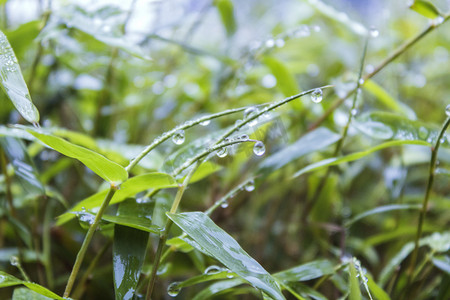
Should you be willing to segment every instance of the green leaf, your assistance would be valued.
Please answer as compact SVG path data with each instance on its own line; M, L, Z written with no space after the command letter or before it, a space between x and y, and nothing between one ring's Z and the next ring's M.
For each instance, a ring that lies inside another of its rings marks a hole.
M224 268L223 270L219 269L216 273L212 274L203 274L196 276L190 278L184 281L175 283L176 288L182 288L187 287L201 283L210 281L214 280L225 279L229 279L235 277L236 275L228 270L228 269Z
M149 189L159 189L177 187L178 185L173 177L167 174L155 172L153 173L149 173L133 177L123 183L118 191L114 195L110 203L111 204L122 202L127 198ZM81 211L83 207L88 210L95 208L100 206L105 197L108 192L108 188L87 198L78 203L68 212L62 215L58 218L57 225L61 225L75 217L74 212Z
M5 287L23 284L24 285L28 288L40 294L41 295L51 298L52 299L63 300L65 299L61 297L44 287L38 284L26 281L24 281L20 280L13 276L4 272L0 271L0 288Z
M295 77L289 70L285 64L279 60L273 57L265 56L262 62L267 65L271 72L275 77L277 81L277 86L283 94L284 96L288 97L299 93L299 88Z
M221 19L227 33L227 36L232 36L236 31L237 25L236 27L236 22L234 14L234 9L233 4L231 0L216 0L215 3L220 14Z
M367 283L368 286L375 299L380 300L389 300L391 299L389 295L379 286L377 284L370 274L365 274L368 280Z
M330 158L311 164L295 173L292 178L294 178L306 173L324 168L330 166L336 165L347 162L358 160L367 156L372 153L386 148L408 144L430 146L430 144L426 142L421 141L407 140L401 141L392 141L384 143L368 149L364 151L353 153L342 157L338 157Z
M124 35L121 29L122 23L118 15L122 14L123 18L125 18L125 12L114 6L105 6L95 11L89 12L77 5L66 5L55 13L57 15L66 23L68 27L73 27L91 36L97 40L109 46L119 48L136 57L147 60L151 60L151 58L144 52L142 48L129 39L128 36Z
M345 222L345 227L350 227L354 223L360 220L365 217L380 213L391 211L402 210L420 210L422 206L419 204L391 204L393 205L388 205L377 207L373 209L364 212L355 216L349 220Z
M201 180L212 174L221 170L222 166L219 165L212 162L206 161L201 164L194 173L191 178L190 183L193 183Z
M23 142L19 139L12 137L0 137L0 144L4 150L7 157L14 168L15 174L20 180L26 191L30 194L45 195L45 190L43 185L39 179L39 176L35 166L27 151Z
M367 91L373 95L384 105L389 109L403 115L408 116L408 115L405 110L403 104L399 102L386 91L383 87L379 85L374 81L370 79L369 79L364 82L363 88Z
M39 131L39 130L27 127L23 127L30 133L48 146L66 156L77 159L102 178L110 183L110 184L118 186L119 185L128 178L128 174L124 168L118 164L91 150L69 142L61 138Z
M359 286L359 281L357 276L357 272L353 261L352 259L349 264L349 300L360 300L362 299L361 292Z
M199 250L215 258L255 287L266 293L275 299L285 299L278 285L273 277L256 261L247 254L233 238L214 223L208 216L201 212L189 212L191 213L167 214L171 220L175 223L196 242Z
M50 300L53 299L42 295L27 288L23 287L19 288L14 289L12 300Z
M393 257L392 257L388 263L383 269L380 274L379 281L381 285L385 284L392 274L397 266L401 264L404 259L411 253L414 248L414 242L409 242L403 246L401 250ZM423 238L419 241L419 246L427 245L436 252L440 252L444 253L450 249L450 232L441 233L436 232Z
M133 228L148 232L151 232L156 234L160 234L161 227L152 224L151 216L153 212L154 206L154 201L148 202L140 202L139 199L130 198L120 203L118 212L116 216L103 215L102 220L116 224Z
M323 127L317 129L308 133L292 144L287 146L266 158L259 166L259 172L272 172L307 154L320 150L334 143L340 139L340 136Z
M115 298L118 300L126 300L133 299L142 266L144 261L148 239L149 237L148 233L143 231L132 228L119 225L115 225L114 230L113 257L113 261ZM120 213L120 205L119 207L119 215Z
M41 20L34 20L23 24L11 31L5 33L16 55L16 56L20 58L24 56L25 51L30 48L35 47L34 40L38 35L40 31Z
M442 15L439 11L431 2L427 1L419 0L415 0L409 7L409 8L426 17L427 18L431 19L435 19L440 16Z
M449 275L450 275L450 257L446 255L441 255L443 256L437 256L432 258L432 262L434 266L441 270Z
M32 102L29 92L16 57L10 44L4 33L0 30L0 83L2 88L24 119L33 124L38 124L39 120L39 112Z
M431 144L435 142L439 134L440 129L418 121L414 121L399 115L383 112L373 112L371 113L364 114L360 117L355 119L353 126L363 133L373 138L385 140L387 139L400 140L410 140L425 141L431 145ZM450 142L446 141L441 145L448 147L450 146Z
M209 299L213 296L240 285L245 283L246 282L241 279L232 279L230 280L226 280L217 282L212 284L197 294L192 300L198 300Z
M330 261L326 260L318 260L303 264L293 268L274 274L273 276L278 279L284 281L296 282L301 281L306 281L314 279L321 277L325 275L329 275L335 273L334 266Z

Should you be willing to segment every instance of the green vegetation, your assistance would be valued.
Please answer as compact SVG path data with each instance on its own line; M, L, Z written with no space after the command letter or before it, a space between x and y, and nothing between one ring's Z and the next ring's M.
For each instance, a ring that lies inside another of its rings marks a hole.
M231 1L131 1L96 3L38 1L32 18L18 11L17 1L0 1L0 82L2 88L0 118L0 299L14 299L235 299L450 299L450 187L450 140L447 131L450 121L450 40L449 29L450 9L448 1L367 1L364 6L357 1Z

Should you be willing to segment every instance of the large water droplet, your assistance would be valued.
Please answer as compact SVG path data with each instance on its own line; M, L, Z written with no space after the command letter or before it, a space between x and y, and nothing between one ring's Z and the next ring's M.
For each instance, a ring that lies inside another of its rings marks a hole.
M219 273L222 271L222 268L218 266L214 265L210 265L212 266L207 267L204 272L204 274L211 275Z
M255 187L255 185L254 180L251 180L249 181L245 184L244 189L248 192L254 191Z
M202 122L200 122L201 127L202 126L208 126L210 124L210 120L206 120Z
M184 143L185 139L185 134L184 130L179 130L172 136L172 140L175 144L179 145Z
M379 36L379 32L375 27L371 27L369 30L369 33L371 37L375 38Z
M358 82L360 85L363 85L364 83L365 82L363 78L360 78Z
M275 42L274 39L268 39L265 43L265 44L267 48L271 48L275 46Z
M179 286L179 282L174 282L170 284L167 289L167 292L169 296L174 297L178 295L180 293L181 289Z
M450 116L450 105L449 103L446 107L445 113L446 111L447 116Z
M319 103L321 102L323 98L323 94L322 89L318 88L314 90L311 94L311 100L315 103Z
M220 206L223 208L227 208L229 205L228 201L226 200L224 200L221 204Z
M243 141L248 141L249 140L249 136L246 134L244 134L240 136L240 139Z
M228 151L227 147L224 147L216 151L216 155L221 158L226 157L228 153Z
M16 256L11 256L10 259L10 264L13 266L18 266L19 264L19 258Z
M262 156L265 152L265 146L263 142L259 141L255 143L253 149L254 154L258 156Z

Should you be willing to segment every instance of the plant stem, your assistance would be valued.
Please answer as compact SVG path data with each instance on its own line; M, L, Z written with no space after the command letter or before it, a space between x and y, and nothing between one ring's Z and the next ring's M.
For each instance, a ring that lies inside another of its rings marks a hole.
M374 76L411 47L432 31L440 26L447 21L450 17L450 15L446 15L443 22L439 24L431 23L421 32L417 35L406 42L400 46L395 50L386 58L371 72L362 77L366 81ZM343 97L336 100L324 113L317 121L310 126L309 130L312 130L316 128L326 119L333 113L335 109L341 105L346 99L354 93L357 89L356 88L346 93Z
M116 191L118 187L114 185L111 185L110 189L107 194L96 216L92 225L90 226L82 245L78 253L73 267L64 292L64 297L69 297L71 291L75 281L83 260L89 245L91 241L94 234L98 227L104 212L108 206Z
M172 224L172 222L169 218L159 238L157 249L155 256L152 270L147 290L146 297L147 300L150 300L153 290L156 279L156 275L161 259L163 248L166 242L169 231ZM179 187L174 201L170 210L170 213L176 213L176 212L181 201L183 195L188 185L193 174L197 168L200 164L200 161L197 162L185 178L183 182Z
M447 129L450 124L450 117L448 117L445 122L440 132L436 142L435 146L431 148L432 151L430 164L428 181L424 198L421 211L420 210L419 218L415 240L415 245L414 249L412 253L411 260L408 273L409 273L408 280L406 287L408 288L412 282L413 278L414 270L416 263L418 254L419 242L422 234L424 222L428 206L430 195L432 190L432 186L434 181L438 151L443 137Z

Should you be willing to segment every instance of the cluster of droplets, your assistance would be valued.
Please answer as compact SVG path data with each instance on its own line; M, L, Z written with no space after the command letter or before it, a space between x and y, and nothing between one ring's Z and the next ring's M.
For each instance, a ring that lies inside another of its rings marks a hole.
M366 276L367 270L362 267L360 262L358 259L354 258L353 260L357 272L356 276L357 278L361 278L363 284L368 295L370 300L373 300L367 282L368 282L368 278Z
M95 218L95 216L86 211L86 208L84 207L82 207L82 209L81 213L78 214L79 221L85 223L89 224L90 225L94 224Z
M1 32L0 33L0 61L1 65L7 67L4 69L8 72L13 72L17 71L17 67L18 63L17 59L5 35ZM2 71L1 74L2 78L5 75Z

